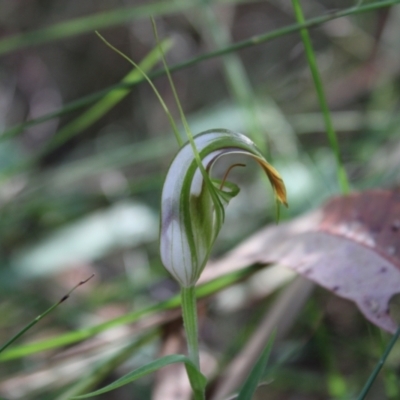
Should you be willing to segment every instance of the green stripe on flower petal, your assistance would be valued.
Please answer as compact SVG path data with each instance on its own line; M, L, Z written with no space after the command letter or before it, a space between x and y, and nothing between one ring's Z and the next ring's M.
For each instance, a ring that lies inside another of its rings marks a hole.
M239 189L234 183L215 180L210 181L214 186L210 187L205 183L196 161L191 145L187 143L180 150L172 162L165 180L162 194L161 215L160 250L161 258L165 267L182 286L187 287L195 285L208 259L213 244L222 226L224 217L224 210L230 199L239 193ZM249 155L259 163L266 173L272 185L277 201L287 205L285 185L279 174L265 159L252 141L242 134L226 130L211 130L199 134L194 137L194 141L206 172L211 173L212 167L220 157L236 153Z

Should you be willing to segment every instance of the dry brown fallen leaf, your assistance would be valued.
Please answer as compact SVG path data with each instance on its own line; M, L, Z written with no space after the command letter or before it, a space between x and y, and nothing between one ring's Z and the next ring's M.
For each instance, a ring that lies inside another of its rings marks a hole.
M319 209L284 224L265 228L246 240L221 259L209 264L201 280L208 280L221 274L221 270L233 271L256 263L266 264L277 263L288 267L300 274L342 297L354 301L366 318L376 325L389 332L394 332L397 326L389 315L389 301L395 294L400 293L400 190L372 190L334 198Z

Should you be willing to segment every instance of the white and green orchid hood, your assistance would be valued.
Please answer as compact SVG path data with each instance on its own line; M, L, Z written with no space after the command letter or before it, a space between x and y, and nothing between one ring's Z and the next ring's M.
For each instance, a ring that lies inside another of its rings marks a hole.
M184 287L194 286L206 264L213 244L222 226L224 219L224 210L230 199L239 193L239 188L233 183L211 179L209 175L214 164L220 157L231 154L245 154L256 160L266 173L272 185L278 205L282 203L287 206L285 185L279 174L264 158L261 153L252 141L242 134L227 130L216 129L204 132L194 136L194 143L204 168L201 172L193 148L193 144L187 143L180 150L172 162L163 185L161 210L160 251L162 263L176 280Z

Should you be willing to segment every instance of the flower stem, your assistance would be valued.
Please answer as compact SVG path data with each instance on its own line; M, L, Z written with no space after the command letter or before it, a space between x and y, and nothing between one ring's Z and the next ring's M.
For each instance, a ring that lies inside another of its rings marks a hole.
M195 286L191 287L181 287L181 300L182 312L184 327L186 333L189 357L200 371L199 355L198 336L197 309L196 302Z
M198 336L197 310L196 299L196 295L195 286L189 287L181 287L181 303L184 328L186 333L189 357L200 373L200 370ZM198 374L192 375L188 372L189 378L194 394L194 400L205 400L205 383L199 379Z

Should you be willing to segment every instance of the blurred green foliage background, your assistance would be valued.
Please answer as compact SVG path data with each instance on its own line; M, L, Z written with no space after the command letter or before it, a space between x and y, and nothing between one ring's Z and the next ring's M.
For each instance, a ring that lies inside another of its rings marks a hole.
M165 43L168 60L177 90L193 133L213 128L227 128L251 135L285 179L290 207L281 217L286 220L320 205L322 201L339 192L333 158L298 31L282 32L269 40L245 42L238 51L230 51L230 45L295 24L290 1L217 0L213 1L166 1L154 2L129 0L63 1L0 1L0 340L4 342L62 296L74 285L94 273L96 277L76 291L71 298L22 338L16 345L59 338L136 312L170 298L179 289L162 268L158 254L158 218L161 188L169 163L178 148L158 99L145 81L114 89L131 70L131 65L103 44L93 32L97 28L107 40L138 63L156 47L149 17L154 14L161 37L172 41ZM302 4L307 19L322 17L330 20L312 27L310 31L345 166L354 190L398 186L400 161L399 79L400 75L400 7L383 7L368 11L368 5L388 2L363 1L365 11L338 18L333 14L357 5L341 0L303 0ZM346 398L361 386L382 349L382 334L361 318L353 305L318 289L307 303L289 334L281 339L275 350L275 368L260 398L280 399L309 399ZM114 327L80 337L89 339L76 345L79 335L44 352L34 346L3 359L0 365L0 395L7 399L61 399L85 375L99 377L91 386L109 381L156 356L164 341L149 328L165 333L165 323L178 317L172 314L167 319L138 328L121 319ZM207 302L204 310L201 339L214 361L230 360L249 339L274 296L256 293L246 280ZM242 191L229 208L227 220L215 250L216 257L274 218L274 206L262 175L251 165L232 174ZM398 348L370 399L399 398L398 370L400 361ZM101 399L149 399L154 383L147 378ZM178 115L165 74L155 73L153 81L174 115ZM102 376L95 369L115 354L121 357ZM146 69L160 71L157 52L152 52ZM138 338L139 344L121 354L122 348ZM220 49L227 49L225 56L203 56ZM143 80L129 74L128 82ZM171 307L161 302L160 311Z

